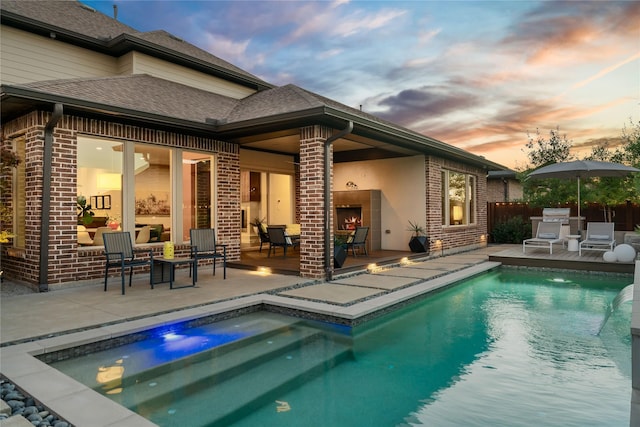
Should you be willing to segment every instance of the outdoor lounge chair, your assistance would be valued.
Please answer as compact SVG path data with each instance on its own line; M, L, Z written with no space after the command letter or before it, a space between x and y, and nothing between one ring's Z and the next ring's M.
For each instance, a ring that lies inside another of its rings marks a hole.
M223 278L226 279L226 266L227 262L226 257L226 251L227 245L223 244L217 244L216 241L215 229L205 228L207 229L190 229L191 256L196 264L197 264L200 259L213 259L213 274L215 277L216 263L217 259L221 259L223 264ZM197 268L194 271L195 279L197 282ZM190 278L191 276L191 264L190 266Z
M285 228L281 226L276 227L268 227L267 232L269 236L270 244L268 256L270 257L273 248L274 255L276 247L282 247L284 251L284 257L286 257L288 247L294 247L294 248L300 244L299 240L293 240L285 234Z
M366 239L369 231L369 227L356 227L354 235L349 238L346 243L347 249L351 248L352 253L355 258L356 254L355 249L358 248L363 248L364 254L368 256L366 245Z
M129 281L129 285L131 288L134 267L139 266L150 265L150 284L153 288L153 252L148 249L134 249L132 243L131 234L128 232L111 232L103 234L105 248L104 253L106 257L105 274L104 291L107 291L108 271L112 267L121 269L122 295L125 295L125 269L130 268ZM149 254L149 258L136 258L136 253L145 253Z
M581 256L583 250L604 251L602 252L612 251L616 244L614 236L614 231L615 223L596 222L589 222L587 225L586 238L579 243L579 255Z
M548 248L551 255L553 252L553 243L563 243L563 240L561 236L561 230L562 224L559 222L540 222L537 229L536 236L532 238L523 241L523 253L526 253L526 247L528 246Z

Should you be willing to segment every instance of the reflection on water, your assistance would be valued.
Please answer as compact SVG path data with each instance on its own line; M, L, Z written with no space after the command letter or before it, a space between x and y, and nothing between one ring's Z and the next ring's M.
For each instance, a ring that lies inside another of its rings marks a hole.
M103 392L120 391L113 398L163 426L231 425L236 426L401 426L416 425L445 426L628 426L630 403L630 305L624 305L612 315L599 337L596 333L609 303L630 278L551 274L543 275L507 269L479 276L434 295L417 304L345 332L321 324L319 331L282 316L261 313L201 328L192 333L175 332L161 340L139 343L57 366L76 378L91 377L88 384ZM214 336L222 336L219 347L233 349L189 356L195 349L209 345ZM295 371L302 361L318 359L325 371ZM262 337L257 329L266 330L269 323L291 325ZM159 393L169 380L187 384L184 388ZM211 371L239 364L222 375L211 376ZM95 384L96 369L105 369L105 376ZM275 352L275 347L288 340L292 343ZM79 366L87 360L87 376ZM166 363L179 356L180 371L177 362ZM349 357L340 356L348 346ZM237 340L242 334L252 339Z

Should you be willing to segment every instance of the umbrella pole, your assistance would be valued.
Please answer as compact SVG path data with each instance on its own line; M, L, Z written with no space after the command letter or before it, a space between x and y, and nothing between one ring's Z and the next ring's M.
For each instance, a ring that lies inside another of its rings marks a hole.
M581 237L582 234L581 231L581 207L580 182L580 178L579 174L577 178L578 190L577 188L578 200L577 210L578 218L578 233Z

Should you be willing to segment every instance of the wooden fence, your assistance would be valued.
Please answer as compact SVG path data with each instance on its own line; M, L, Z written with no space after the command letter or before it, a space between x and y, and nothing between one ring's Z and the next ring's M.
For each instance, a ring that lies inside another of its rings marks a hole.
M487 216L488 214L487 222L488 234L491 236L495 224L504 222L510 218L517 216L521 217L526 221L530 221L530 217L542 216L543 208L534 208L525 203L495 202L488 203ZM610 209L612 218L612 222L615 222L615 231L633 231L637 225L640 225L640 205L629 203L615 206ZM584 228L587 222L607 222L607 213L601 204L594 203L581 207L581 216L585 218L583 225ZM554 205L553 208L570 208L570 216L577 216L577 205L574 203Z

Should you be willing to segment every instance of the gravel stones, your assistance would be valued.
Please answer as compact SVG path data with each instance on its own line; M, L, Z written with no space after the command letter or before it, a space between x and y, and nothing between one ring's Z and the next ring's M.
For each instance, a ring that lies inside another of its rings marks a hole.
M42 405L35 401L31 396L27 396L6 378L2 377L0 380L0 396L2 400L6 405L1 405L0 418L0 422L13 416L20 415L30 422L32 426L41 427L72 427L69 423L61 419ZM7 406L10 409L6 410Z

